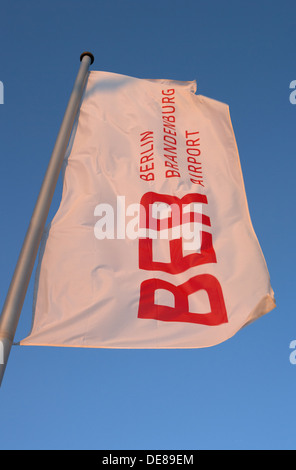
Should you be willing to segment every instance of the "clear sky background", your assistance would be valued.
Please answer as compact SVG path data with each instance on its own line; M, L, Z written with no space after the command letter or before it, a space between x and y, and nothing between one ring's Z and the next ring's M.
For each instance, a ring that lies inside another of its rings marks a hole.
M295 425L296 417L295 391L296 385L296 366L290 363L290 342L296 339L295 284L295 146L296 106L289 102L289 83L296 78L296 0L203 0L37 0L0 0L0 80L4 83L5 101L0 107L0 299L2 307L31 215L78 69L80 53L88 49L95 55L95 62L91 68L143 78L162 78L182 80L197 80L198 93L229 104L238 146L252 221L267 263L277 303L277 308L224 343L208 349L147 351L25 347L13 346L0 394L0 449L296 449ZM20 340L28 334L31 324L34 271L25 302L15 340ZM56 212L60 200L61 186L60 180L48 218Z

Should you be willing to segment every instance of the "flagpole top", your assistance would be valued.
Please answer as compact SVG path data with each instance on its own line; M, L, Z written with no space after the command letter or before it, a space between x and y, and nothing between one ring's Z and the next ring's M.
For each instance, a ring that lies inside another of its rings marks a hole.
M80 60L81 62L84 56L89 56L91 59L91 64L93 64L94 60L94 55L92 53L88 52L83 52L80 57Z

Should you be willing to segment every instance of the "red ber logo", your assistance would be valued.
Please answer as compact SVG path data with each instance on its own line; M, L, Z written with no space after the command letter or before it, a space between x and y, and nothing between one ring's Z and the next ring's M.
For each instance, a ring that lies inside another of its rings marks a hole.
M210 226L210 218L205 215L198 214L194 212L184 213L182 209L192 203L203 204L207 204L207 199L205 195L195 194L189 194L181 198L175 196L165 195L160 195L153 192L148 192L142 197L140 205L143 210L143 214L140 218L140 224L141 228L150 228L159 231L165 226L169 228L179 225L181 226L188 222L198 221L207 226ZM191 253L184 256L183 251L183 241L181 236L175 239L169 240L171 262L167 263L153 260L153 239L148 237L139 239L139 265L140 269L157 271L157 270L173 274L181 273L194 266L211 263L216 263L216 257L212 242L212 237L211 233L205 231L201 231L201 240L200 253ZM165 220L158 220L152 217L152 208L154 203L163 203L169 205L173 208L169 219Z
M163 280L155 279L151 279L144 281L141 285L138 318L153 319L164 321L187 322L213 326L222 324L228 322L227 315L222 290L219 282L214 276L207 274L202 274L194 277L183 284L176 286ZM201 290L205 290L208 295L211 311L208 313L191 313L189 310L189 303L188 299L189 295L199 292ZM175 303L175 307L164 306L155 304L155 292L159 289L168 290L174 295Z
M147 280L141 283L138 317L144 319L152 319L164 321L191 323L213 326L221 325L228 322L227 313L222 290L220 283L212 274L201 274L190 278L187 282L177 286L169 282L155 278ZM194 210L190 212L181 210L192 203L201 204L207 204L207 199L205 195L197 194L189 194L181 198L175 196L163 195L148 191L141 200L140 228L151 229L158 232L166 228L181 226L189 222L198 222L203 226L211 226L209 217ZM217 262L216 256L213 246L211 233L201 230L201 242L199 252L183 255L183 241L182 236L169 240L170 262L153 261L153 237L148 236L139 239L139 268L148 271L160 271L175 275L184 272L193 267ZM196 294L200 291L205 291L208 297L211 312L205 313L189 312L189 296ZM169 205L172 209L169 216L160 219L153 217L152 207L154 203L163 203ZM159 305L155 300L155 295L158 290L168 291L174 297L174 306Z

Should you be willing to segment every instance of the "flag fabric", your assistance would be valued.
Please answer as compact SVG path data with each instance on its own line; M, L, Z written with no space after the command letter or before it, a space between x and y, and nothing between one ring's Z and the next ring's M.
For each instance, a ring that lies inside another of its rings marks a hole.
M112 73L92 71L89 75L81 106L64 161L63 192L60 207L43 234L35 284L32 330L19 344L80 347L127 348L196 348L212 346L230 338L246 325L272 310L275 306L268 270L250 218L236 142L231 122L228 105L196 93L196 83L170 80L145 80Z

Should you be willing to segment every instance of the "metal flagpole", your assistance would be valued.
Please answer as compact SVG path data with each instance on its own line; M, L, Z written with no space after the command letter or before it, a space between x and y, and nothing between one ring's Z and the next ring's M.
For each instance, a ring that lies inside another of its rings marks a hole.
M93 63L94 59L93 55L88 52L84 52L80 57L81 63L65 113L56 141L32 216L13 276L7 295L2 312L0 320L0 387L2 381L8 359L13 342L23 304L44 229L49 210L60 172L67 147L74 122L77 113L80 105L83 92L88 75L89 66Z

